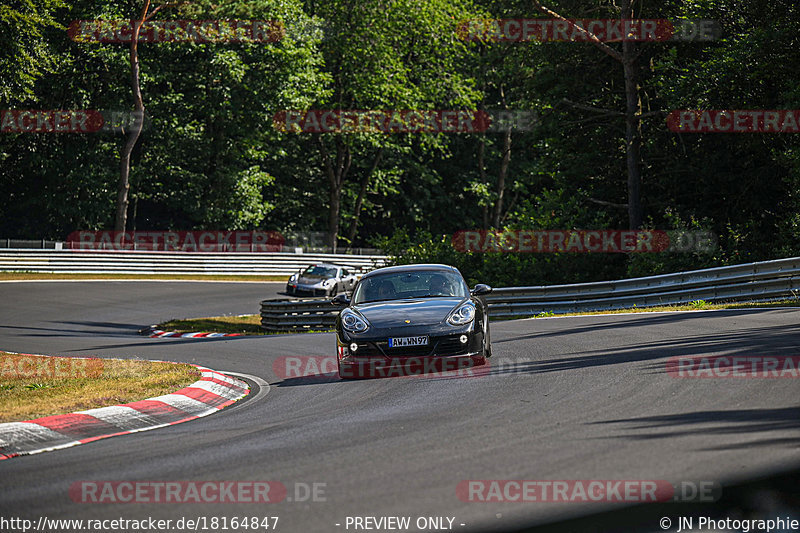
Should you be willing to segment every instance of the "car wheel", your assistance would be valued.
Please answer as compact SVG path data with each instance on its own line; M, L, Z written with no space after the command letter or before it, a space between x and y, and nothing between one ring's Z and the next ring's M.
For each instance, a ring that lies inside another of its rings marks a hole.
M338 284L334 284L334 285L330 291L329 297L334 297L337 295L338 289Z

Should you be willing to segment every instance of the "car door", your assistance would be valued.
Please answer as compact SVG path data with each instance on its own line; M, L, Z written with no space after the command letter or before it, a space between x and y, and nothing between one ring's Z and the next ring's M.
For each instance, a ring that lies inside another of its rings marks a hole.
M344 286L346 291L352 291L355 285L355 277L346 269L342 269L342 274Z

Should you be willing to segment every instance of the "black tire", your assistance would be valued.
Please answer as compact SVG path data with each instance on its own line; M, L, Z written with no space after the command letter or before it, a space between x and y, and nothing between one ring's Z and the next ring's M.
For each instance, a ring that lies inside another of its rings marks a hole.
M331 298L336 296L338 291L338 284L334 284L334 285L330 292L329 297L331 297Z

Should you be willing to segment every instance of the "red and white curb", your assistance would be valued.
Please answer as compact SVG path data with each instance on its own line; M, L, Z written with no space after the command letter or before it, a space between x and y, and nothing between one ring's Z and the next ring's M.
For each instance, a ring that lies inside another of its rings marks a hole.
M0 423L0 460L66 448L105 438L155 429L185 422L213 414L248 395L250 390L246 383L207 368L194 365L201 371L202 379L173 393L128 404L93 409L69 414L50 416L24 422Z
M183 333L172 331L172 332L160 330L155 326L151 326L140 331L141 334L146 335L151 338L210 338L229 337L244 336L240 333L227 333L205 332L193 332Z

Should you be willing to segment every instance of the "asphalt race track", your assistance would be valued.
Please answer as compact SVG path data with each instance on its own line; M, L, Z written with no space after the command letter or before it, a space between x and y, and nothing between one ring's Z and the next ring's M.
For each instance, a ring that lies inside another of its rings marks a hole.
M800 310L738 311L602 316L492 323L493 356L489 375L472 377L398 378L348 382L334 377L281 379L273 373L273 362L280 356L333 355L333 334L284 335L211 339L152 339L136 335L138 328L172 318L258 312L259 300L276 296L283 283L107 282L0 282L0 350L53 355L140 358L198 363L217 370L257 376L271 384L268 390L209 417L171 427L93 442L73 448L0 462L0 517L120 519L278 516L277 532L346 531L346 517L370 516L451 517L455 531L507 530L613 509L616 504L589 502L543 503L494 503L461 501L455 490L461 480L622 480L713 481L727 485L800 467L800 379L680 379L667 374L664 363L673 356L750 355L799 355ZM138 481L277 480L289 489L286 501L268 504L73 503L68 490L73 483L95 480ZM305 488L317 483L317 502L304 497ZM653 516L652 530L658 530L658 516Z

